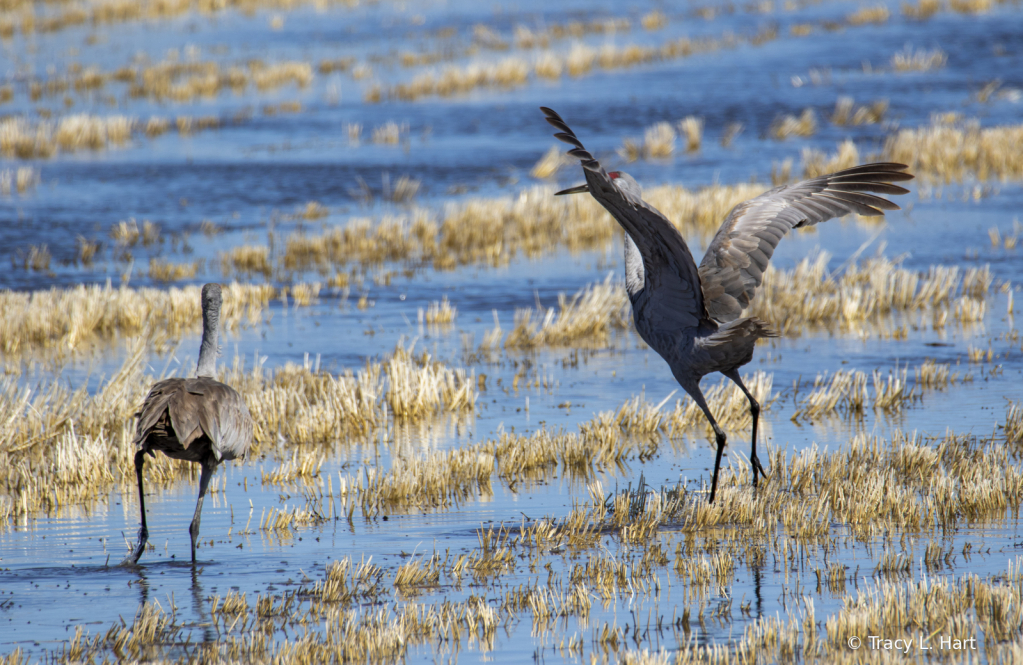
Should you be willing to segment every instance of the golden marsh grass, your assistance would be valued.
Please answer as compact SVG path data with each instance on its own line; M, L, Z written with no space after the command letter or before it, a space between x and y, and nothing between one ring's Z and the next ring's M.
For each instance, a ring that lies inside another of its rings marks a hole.
M833 275L827 270L830 254L822 252L804 259L791 270L766 269L761 287L747 312L776 325L784 334L797 334L807 326L835 326L858 334L883 333L874 326L865 325L897 312L930 311L934 328L942 328L949 316L963 324L982 320L987 310L985 300L994 279L988 266L961 271L958 266L933 266L924 274L904 269L890 259L878 257L847 266L840 275ZM572 296L559 295L559 306L516 311L514 327L503 341L506 348L523 350L545 346L576 346L603 348L610 344L614 331L627 329L631 324L630 308L624 286L610 275L603 282L589 285Z
M9 356L39 348L56 347L71 351L84 342L94 339L127 338L144 335L151 339L179 336L199 330L199 287L192 286L165 290L121 287L80 286L68 289L55 289L30 293L0 291L0 305L5 313L0 328L0 350ZM225 288L225 301L220 320L230 329L244 322L254 323L260 320L262 309L277 295L274 287L244 285L233 283Z
M39 170L33 167L30 166L26 167L19 167L15 169L6 169L0 170L0 195L9 196L13 193L24 194L29 192L36 188L41 179Z
M890 13L887 7L883 5L874 5L876 6L865 7L847 16L846 20L850 25L881 24L886 23L890 17Z
M917 71L922 72L943 68L947 62L947 55L939 47L931 50L923 49L912 50L908 47L903 51L898 52L891 57L891 65L894 71L901 72Z
M355 218L345 226L327 227L322 234L292 233L284 239L284 250L277 267L286 271L315 270L327 273L347 264L378 265L386 261L404 262L414 265L431 265L436 269L451 269L461 265L504 265L519 254L536 257L562 247L577 251L605 246L619 232L613 220L598 204L584 197L553 197L551 188L537 187L520 191L517 196L489 199L474 199L448 207L439 215L415 208L403 217L388 216L378 220ZM684 234L708 235L714 232L731 207L766 190L763 185L742 184L733 186L713 186L695 192L681 187L660 186L647 189L647 198L680 227ZM269 264L259 260L260 271L270 268ZM262 255L268 262L269 248L263 248ZM228 260L224 265L229 272L233 264Z
M122 367L91 396L85 389L71 390L58 380L34 389L20 387L14 376L0 379L0 458L8 463L0 479L0 517L4 522L99 499L113 484L133 483L132 448L134 414L156 377L145 374L145 340L138 337ZM477 394L475 377L399 346L383 362L368 362L363 369L334 375L309 367L289 364L270 373L257 364L248 371L237 357L232 367L222 373L223 380L236 388L245 398L254 421L254 455L261 445L305 446L297 458L295 449L281 468L263 477L266 483L290 482L317 472L323 456L309 445L356 441L388 423L390 413L402 421L418 421L438 413L473 411ZM148 482L163 486L195 474L190 464L160 458L147 465ZM278 514L273 523L287 525L312 518L310 510ZM242 305L226 296L222 322L236 321ZM199 299L196 293L181 299L197 309ZM186 318L193 324L199 316L197 311ZM164 301L164 310L173 310L173 305ZM157 311L161 303L146 302Z
M547 52L536 58L532 65L522 56L515 55L493 62L474 62L460 66L452 65L441 70L421 73L410 81L391 86L386 95L399 100L411 101L430 96L449 96L466 93L476 88L507 88L526 84L531 77L550 79L558 78L564 72L573 77L585 76L597 68L605 70L628 68L656 61L667 61L727 48L734 48L745 42L758 46L777 37L776 29L770 28L762 30L749 38L742 38L730 33L719 38L705 37L694 39L684 37L655 46L632 44L620 46L608 43L598 49L576 42L567 53ZM543 43L526 36L522 31L523 42ZM379 101L381 94L367 101Z
M921 177L946 183L959 182L971 177L983 180L994 178L1005 180L1023 178L1023 125L981 127L978 120L963 120L957 117L949 119L935 115L930 126L899 130L886 140L884 154L886 158L909 164L911 171Z
M816 133L817 129L816 113L813 109L807 108L798 117L791 115L786 115L780 118L773 123L769 131L771 137L778 140L784 140L792 136L807 137L812 136Z
M856 106L853 98L849 96L840 96L836 102L835 109L830 119L832 123L840 126L849 125L860 125L881 123L890 105L886 99L877 100L867 105Z
M903 14L908 17L919 20L926 20L942 10L942 4L940 0L918 0L916 5L905 2L903 2L901 6Z
M985 579L971 573L953 579L916 574L896 535L907 530L936 535L952 532L965 521L975 526L1002 519L1023 502L1023 473L1004 441L949 434L933 441L897 432L890 441L863 435L854 437L848 450L831 453L813 447L792 455L770 450L771 475L754 494L748 487L748 464L735 458L725 472L719 501L712 505L681 484L656 492L641 479L637 487L607 495L599 483L589 485L590 506L577 504L564 518L523 519L522 527L483 526L477 532L479 546L464 554L418 555L389 572L371 562L344 558L329 565L323 579L277 595L257 595L254 605L238 593L208 599L221 639L204 648L205 659L253 659L285 653L310 660L339 654L356 663L398 658L409 646L439 639L480 640L480 649L493 649L496 630L504 620L521 615L532 618L534 631L553 635L564 618L587 619L595 607L661 591L664 571L674 574L679 614L671 617L679 647L674 662L741 663L750 651L782 660L797 654L806 662L849 662L848 637L880 634L926 640L951 622L972 634L991 636L988 656L1012 649L1020 635L1021 561L1010 558L1006 570ZM773 617L755 619L732 645L699 646L686 639L691 621L733 621L729 606L707 604L711 594L725 594L741 567L763 566L770 558L795 565L819 548L836 553L830 534L837 523L860 541L885 537L884 549L876 560L874 581L857 581L857 590L847 588L853 574L838 563L817 571L818 585L843 598L841 608L818 620L808 593L786 621ZM577 458L571 436L541 432L529 438L506 436L491 449L441 452L424 461L402 461L388 474L367 473L339 495L363 494L364 511L430 505L424 495L449 506L486 489L498 459L502 478L527 478L531 468L523 440L568 437L540 448L562 451L541 465L571 469L574 464L616 464L622 448L585 446ZM64 652L78 659L114 651L135 653L180 641L182 627L155 605L144 604L133 623L117 623L108 633L90 637L80 628ZM613 620L593 626L592 651L629 662L670 662L667 654L624 652L626 631ZM469 573L481 592L464 601L379 603L395 589L406 600L450 586L457 590ZM276 509L261 518L261 529L284 533L308 510ZM547 567L548 581L507 587L490 583L526 568L534 572ZM291 625L324 627L282 639L268 639L267 628L285 619ZM932 563L948 559L932 537L925 558ZM602 542L610 535L629 547L611 553ZM658 642L639 633L635 647L654 647ZM582 645L574 638L566 642L569 653L581 653ZM364 604L379 605L372 613L355 611ZM594 460L593 450L607 451ZM550 565L562 561L563 571Z

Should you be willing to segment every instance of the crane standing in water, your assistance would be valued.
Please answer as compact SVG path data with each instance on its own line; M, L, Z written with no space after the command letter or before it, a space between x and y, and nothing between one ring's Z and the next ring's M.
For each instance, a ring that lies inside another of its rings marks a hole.
M251 443L253 426L248 408L240 394L232 388L215 380L217 356L219 352L218 332L222 295L220 284L205 284L202 290L203 333L195 378L172 378L156 383L146 398L138 417L135 441L137 448L134 460L138 480L141 521L136 547L121 564L136 564L143 552L148 538L143 486L143 467L146 453L155 457L155 451L161 451L170 458L201 463L198 499L190 528L192 563L196 561L196 542L198 538L203 500L211 478L220 462L246 456Z
M756 454L758 416L761 408L742 381L737 369L751 361L757 339L779 335L768 324L754 317L740 317L752 299L779 241L790 229L813 225L844 214L883 215L884 210L899 210L899 205L865 192L898 195L909 191L891 183L913 179L902 163L872 163L778 187L734 207L723 222L698 267L679 231L659 212L642 199L640 186L630 175L617 171L607 172L586 149L562 118L550 108L540 107L549 123L560 131L553 136L575 147L567 152L581 161L587 183L561 191L557 195L588 192L615 217L625 232L625 279L637 331L644 341L668 363L676 380L700 407L716 434L717 451L709 501L714 501L720 464L727 437L714 418L698 385L703 376L720 371L741 389L749 401L752 418L751 462L754 488L760 474L767 475Z

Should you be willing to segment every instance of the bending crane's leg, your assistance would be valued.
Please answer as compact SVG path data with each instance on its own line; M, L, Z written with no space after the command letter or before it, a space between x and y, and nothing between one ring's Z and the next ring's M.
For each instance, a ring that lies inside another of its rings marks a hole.
M752 436L750 460L752 468L753 482L754 489L758 484L758 470L766 479L768 475L764 470L756 454L757 436L758 419L760 411L760 406L743 383L737 369L724 374L735 383L742 391L746 396L750 404L750 409L752 417Z
M199 493L194 515L189 530L191 541L191 548L192 562L195 563L196 559L196 544L198 537L200 527L201 513L204 496L207 490L210 480L216 469L216 460L211 456L202 462Z
M716 493L716 488L721 460L727 442L727 438L724 432L719 426L711 413L698 384L692 387L682 386L686 391L694 400L704 413L709 422L714 430L716 436L717 450L710 497L708 502L713 503Z
M137 543L133 551L123 560L121 565L131 565L136 564L143 552L148 539L148 532L146 518L146 512L144 500L143 479L143 470L145 455L141 450L135 453L134 462L136 470L139 493L139 499L141 518L141 525L137 537Z

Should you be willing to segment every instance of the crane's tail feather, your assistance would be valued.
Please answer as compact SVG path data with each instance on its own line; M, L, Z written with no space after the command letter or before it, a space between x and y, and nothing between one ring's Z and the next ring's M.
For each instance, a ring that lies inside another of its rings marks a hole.
M584 147L577 137L572 134L562 132L554 134L554 137L561 141L572 145L579 149L584 149Z
M549 108L541 106L540 110L545 114L545 118L548 123L561 131L553 135L559 140L575 147L566 153L579 159L583 168L598 173L602 168L600 164L584 146L564 120L556 112Z
M744 341L752 342L760 338L768 338L779 337L780 333L772 326L766 322L756 317L748 317L733 320L720 326L718 330L705 338L704 346L711 347L737 348L743 346Z

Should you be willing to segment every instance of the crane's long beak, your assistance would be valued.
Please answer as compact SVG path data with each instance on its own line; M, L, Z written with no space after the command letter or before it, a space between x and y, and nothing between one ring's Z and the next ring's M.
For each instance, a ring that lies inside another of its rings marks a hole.
M559 191L555 193L556 196L563 195L581 193L589 192L589 184L583 184L578 186Z

